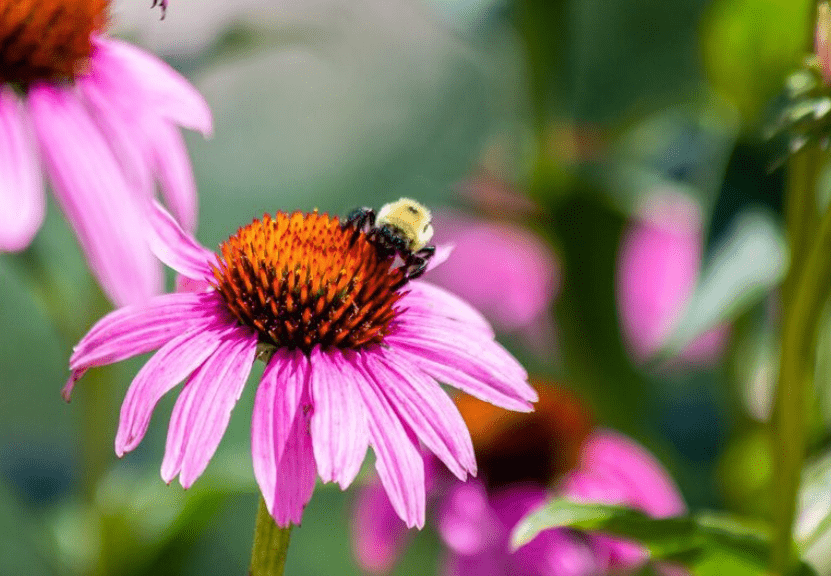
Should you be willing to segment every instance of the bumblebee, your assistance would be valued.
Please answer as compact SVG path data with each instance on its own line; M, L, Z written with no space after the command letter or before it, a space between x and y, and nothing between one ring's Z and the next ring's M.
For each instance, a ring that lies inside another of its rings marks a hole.
M432 237L431 213L426 207L414 200L407 198L402 198L396 201L386 204L376 214L373 209L364 207L353 210L343 224L344 228L351 226L355 229L353 243L361 232L365 232L367 239L377 248L380 258L392 258L399 257L403 262L404 282L421 276L426 269L429 261L435 252L435 246L427 244Z

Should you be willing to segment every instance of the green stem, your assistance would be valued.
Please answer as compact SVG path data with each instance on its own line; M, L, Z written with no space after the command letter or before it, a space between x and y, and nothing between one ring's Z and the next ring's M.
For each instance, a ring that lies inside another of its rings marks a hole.
M815 234L809 214L814 210L816 177L818 173L820 156L816 150L807 150L794 156L789 164L788 207L789 238L792 244L793 257L790 270L783 289L783 314L779 381L773 425L774 469L774 513L775 529L772 556L773 574L788 575L795 557L792 531L802 467L806 449L807 395L812 385L815 346L821 309L827 299L831 274L831 210L827 210Z
M270 515L262 496L260 500L256 521L249 576L283 576L290 538L291 526L284 528L278 527Z

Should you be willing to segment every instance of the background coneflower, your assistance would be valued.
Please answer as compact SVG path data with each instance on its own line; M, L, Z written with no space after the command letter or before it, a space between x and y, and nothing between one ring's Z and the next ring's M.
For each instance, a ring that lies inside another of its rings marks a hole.
M45 168L56 198L78 238L91 267L108 297L118 305L139 301L161 290L161 268L150 252L146 238L148 199L153 197L157 180L167 204L185 228L192 230L196 222L196 191L186 149L178 126L211 133L212 119L205 101L185 79L160 60L124 42L105 37L109 2L102 0L22 0L0 4L0 144L0 251L18 251L28 246L43 221L45 206L41 165Z
M571 392L553 385L536 385L540 397L532 414L513 413L467 396L458 397L456 403L471 433L480 472L478 478L460 483L432 465L428 497L436 509L436 526L445 549L444 573L450 576L528 576L546 574L561 576L593 576L615 570L632 570L648 558L640 546L596 534L585 535L566 529L549 529L515 552L510 553L509 536L512 528L527 514L554 495L567 496L574 499L632 506L657 517L681 514L686 508L673 482L657 460L631 440L619 434L596 427L588 410ZM379 574L389 572L399 556L406 538L405 526L395 519L388 501L375 483L370 483L360 492L353 520L353 540L356 557L365 570Z

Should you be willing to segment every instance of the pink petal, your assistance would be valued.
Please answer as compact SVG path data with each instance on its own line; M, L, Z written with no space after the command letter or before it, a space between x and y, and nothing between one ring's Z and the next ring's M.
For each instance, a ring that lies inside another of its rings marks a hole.
M162 117L178 125L198 131L207 136L212 135L213 123L209 107L199 92L181 75L160 59L125 42L114 39L97 37L95 41L96 49L93 56L93 68L102 73L109 73L120 79L126 90L131 90L137 102L141 103L142 107L153 110Z
M42 223L45 212L45 200L41 175L34 135L29 118L22 103L11 89L0 85L0 251L18 251L28 246Z
M309 375L309 367L308 358L300 350L277 349L266 367L256 393L252 418L252 459L255 476L269 510L274 509L278 466L295 423L297 410L304 395Z
M475 397L500 407L519 412L533 412L533 406L529 401L518 398L516 392L501 379L493 376L480 374L472 375L468 373L469 367L464 364L460 367L449 365L443 361L432 357L417 349L412 350L405 346L397 346L397 352L419 367L426 373L443 383L454 387Z
M152 198L154 191L154 186L151 159L145 150L147 137L142 129L141 112L134 106L118 106L117 93L124 90L123 81L118 80L108 84L100 75L93 74L79 78L77 83L81 100L86 106L90 117L109 145L132 191L141 197Z
M442 500L437 517L437 530L444 544L454 552L466 556L477 554L494 547L498 548L503 555L508 556L508 529L502 523L490 504L487 489L481 480L472 480L465 483L453 483Z
M232 410L240 396L252 367L256 355L257 333L241 327L235 333L220 343L217 349L193 374L184 387L173 409L161 471L163 480L169 482L179 473L182 487L189 488L204 470L212 457L227 427Z
M409 359L430 375L443 382L461 389L490 402L516 410L528 411L532 408L529 403L537 400L537 393L527 382L527 374L522 366L506 351L494 341L473 329L460 327L456 323L436 317L425 322L423 318L402 314L392 334L387 337L388 344L409 355Z
M81 370L113 363L133 356L151 351L158 348L176 336L194 327L205 326L216 320L220 298L215 292L207 293L187 293L167 294L156 297L143 304L124 307L108 314L96 323L74 348L70 361L70 370Z
M216 255L200 245L191 235L187 234L164 208L157 202L153 201L150 217L152 230L149 236L150 247L155 255L168 266L183 275L195 280L209 281L214 278L210 265L216 261Z
M526 576L510 572L509 557L504 551L494 547L486 549L481 553L470 555L464 555L448 552L443 562L441 576L504 576L508 573L512 576Z
M445 244L436 244L434 255L430 258L426 270L428 272L441 265L449 259L455 248L455 244Z
M194 177L187 149L183 138L179 130L163 122L155 123L151 143L153 160L161 185L165 201L184 230L193 231L196 225L198 199Z
M222 331L199 328L184 333L167 342L138 372L126 394L122 405L118 430L115 441L115 451L119 457L135 448L146 434L154 407L162 396L197 369L218 347Z
M820 67L820 71L826 85L831 84L831 42L829 42L831 35L831 8L825 3L818 3L817 8L818 13L817 15L815 35L815 51Z
M319 476L323 482L337 481L343 490L350 485L359 471L367 450L369 440L365 412L355 382L363 378L362 374L348 362L344 360L339 350L321 352L318 346L311 353L310 389L314 409L311 419L311 432L315 458Z
M417 280L410 282L407 286L408 294L400 300L399 306L406 307L414 312L438 315L447 318L458 320L477 328L485 335L494 335L490 324L480 312L463 300L444 289L423 281Z
M310 434L308 417L305 412L300 412L295 420L283 454L276 471L273 496L271 496L273 503L270 512L278 526L287 527L289 523L300 524L303 510L311 497L315 486L316 470ZM308 401L307 396L304 401Z
M32 116L55 195L74 230L95 274L108 296L119 305L143 301L162 289L162 269L150 252L146 238L146 219L148 208L128 183L107 141L73 92L59 90L42 84L30 89L29 94Z
M387 574L399 558L409 533L406 526L395 512L383 487L378 480L374 480L359 490L352 520L352 537L353 551L358 563L363 570L373 574Z
M628 229L622 240L618 258L617 289L618 307L622 332L634 358L641 362L646 361L660 349L678 322L687 300L694 288L700 263L702 246L700 209L694 202L679 193L661 191L650 196L642 210L645 214Z
M425 374L415 365L389 349L376 353L366 352L364 356L369 375L373 375L380 388L399 415L416 434L421 441L430 450L462 481L466 480L468 472L476 475L476 464L471 438L464 420L453 402L434 380Z
M370 440L376 455L376 469L380 479L386 490L393 508L409 527L423 528L425 517L425 483L424 464L421 456L398 417L373 378L363 366L359 366L365 377L356 380L366 411ZM354 365L359 365L359 358L353 354L345 358Z
M624 436L609 430L602 430L591 435L584 445L581 457L581 471L585 474L595 476L599 479L608 479L610 486L622 492L625 496L624 504L636 507L655 517L663 517L681 514L685 511L686 507L677 488L669 475L660 463L642 447Z
M454 215L436 214L433 219L438 238L456 244L452 259L429 275L430 280L467 300L493 322L497 329L509 331L521 330L547 315L552 305L560 284L560 273L558 264L546 243L536 235L521 226Z
M390 337L405 339L411 343L418 342L422 347L453 352L464 358L471 359L477 364L486 361L489 369L509 378L527 379L527 373L519 362L490 336L473 326L447 319L437 315L413 314L408 309L407 313L399 315Z

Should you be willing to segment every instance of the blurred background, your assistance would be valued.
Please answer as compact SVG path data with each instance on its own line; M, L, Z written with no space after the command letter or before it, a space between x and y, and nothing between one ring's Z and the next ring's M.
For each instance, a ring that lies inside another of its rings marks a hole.
M778 363L776 287L788 266L781 219L784 149L766 135L786 75L799 66L808 47L808 1L784 0L171 0L165 20L144 1L118 0L112 8L112 32L158 54L191 79L212 106L216 126L213 139L188 138L200 197L199 240L210 248L263 212L317 209L343 215L356 206L376 207L402 196L414 197L434 210L435 242L456 244L455 255L425 278L448 287L480 308L496 327L499 339L535 376L571 389L585 400L598 422L626 433L650 449L672 473L688 505L768 517L771 462L765 430ZM0 553L0 575L244 574L248 564L257 497L250 459L249 424L254 389L245 394L214 460L191 490L165 485L158 476L173 394L161 401L143 444L119 462L112 449L120 400L142 359L94 372L81 383L69 407L59 398L72 346L106 308L71 233L55 205L29 251L0 257ZM294 575L360 574L348 539L354 492L319 486L292 540L286 573ZM415 537L396 574L435 574L441 549L430 526ZM828 445L831 401L820 386L812 405L811 455ZM829 508L824 462L817 460L814 483L807 484L802 523ZM818 371L831 377L831 321L827 321ZM813 558L823 574L831 571L820 548Z

